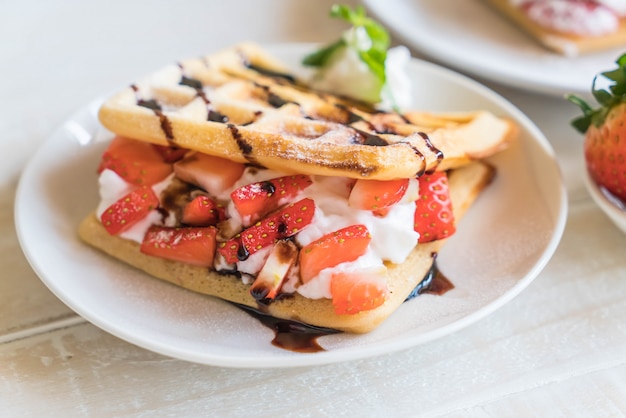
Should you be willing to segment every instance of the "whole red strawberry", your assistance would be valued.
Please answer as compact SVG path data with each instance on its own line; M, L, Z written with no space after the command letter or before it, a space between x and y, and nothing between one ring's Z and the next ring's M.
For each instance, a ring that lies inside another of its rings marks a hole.
M592 179L600 186L606 189L621 200L626 201L626 53L616 61L618 68L614 70L601 73L603 83L606 88L597 88L598 76L593 79L592 92L600 106L594 109L581 98L571 95L566 97L582 109L583 115L571 123L580 133L585 133L584 148L584 155L588 171Z

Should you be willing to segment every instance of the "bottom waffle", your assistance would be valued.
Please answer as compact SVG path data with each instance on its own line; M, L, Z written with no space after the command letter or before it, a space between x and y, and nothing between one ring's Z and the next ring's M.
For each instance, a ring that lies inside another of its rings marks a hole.
M404 263L388 265L390 297L379 308L350 315L336 315L330 299L308 299L298 294L280 298L262 309L276 318L294 320L317 326L355 333L365 333L373 330L395 311L431 269L435 257L446 240L440 240L416 246ZM91 214L83 220L79 228L79 235L85 242L115 258L158 278L198 293L214 296L227 301L259 309L258 302L249 294L250 287L236 276L218 273L203 267L199 267L146 255L140 252L138 243L108 234L95 214ZM458 221L492 179L494 174L494 168L484 163L477 162L449 172L449 184L455 219Z

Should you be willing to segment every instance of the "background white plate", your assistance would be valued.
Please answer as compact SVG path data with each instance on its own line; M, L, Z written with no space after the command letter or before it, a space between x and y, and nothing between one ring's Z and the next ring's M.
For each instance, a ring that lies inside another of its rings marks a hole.
M449 334L487 315L513 298L535 278L554 252L562 234L566 217L566 197L559 170L548 142L534 125L515 107L493 92L469 79L434 65L415 60L411 63L410 74L414 83L415 107L437 111L484 109L515 119L521 126L520 142L491 160L498 170L497 178L463 220L456 234L439 257L440 268L457 287L443 296L423 295L405 304L378 329L367 335L334 335L321 338L319 342L327 351L304 355L271 346L273 333L254 319L227 303L187 291L149 277L82 244L76 236L77 224L98 204L96 166L106 145L94 135L100 128L96 115L99 102L95 102L77 112L46 141L24 170L16 197L16 225L21 245L31 265L45 284L73 310L97 326L131 343L173 357L206 364L237 367L282 367L321 364L361 358L407 348ZM271 48L281 58L294 66L307 49L301 45L286 45Z
M508 21L478 0L363 0L366 7L394 34L418 51L442 63L486 80L491 80L516 87L546 94L562 95L568 93L589 95L593 78L595 74L613 67L615 60L624 52L623 48L595 53L573 58L568 58L546 50L515 27Z

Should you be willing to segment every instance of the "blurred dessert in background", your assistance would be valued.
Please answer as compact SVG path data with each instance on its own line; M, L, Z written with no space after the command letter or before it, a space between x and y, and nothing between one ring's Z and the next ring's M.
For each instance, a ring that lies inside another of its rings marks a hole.
M490 5L507 17L519 27L545 47L551 50L566 56L576 56L582 54L626 45L626 0L484 0Z

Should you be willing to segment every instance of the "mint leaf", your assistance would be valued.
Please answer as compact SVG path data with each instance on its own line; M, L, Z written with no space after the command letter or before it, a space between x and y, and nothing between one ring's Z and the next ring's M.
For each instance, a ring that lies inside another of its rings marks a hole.
M372 48L379 50L387 50L390 45L390 39L389 35L385 29L376 22L370 19L369 18L367 24L364 24L363 26L368 34L373 43Z
M349 6L343 5L336 5L331 6L330 16L334 18L341 18L352 24L356 24L355 21L359 20L359 16L364 16L365 14L363 7L357 7L356 11L352 11Z
M385 71L385 57L381 57L378 51L372 50L367 51L361 51L359 54L360 59L367 65L372 73L384 84L386 78Z
M306 66L317 67L321 67L325 65L336 50L345 45L345 41L341 39L323 48L304 57L302 64Z

